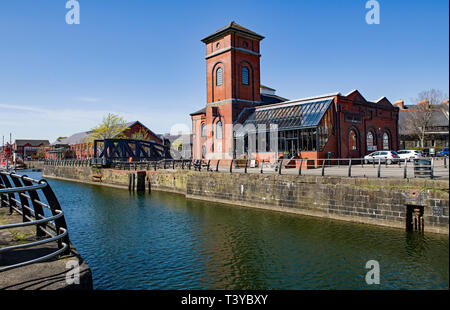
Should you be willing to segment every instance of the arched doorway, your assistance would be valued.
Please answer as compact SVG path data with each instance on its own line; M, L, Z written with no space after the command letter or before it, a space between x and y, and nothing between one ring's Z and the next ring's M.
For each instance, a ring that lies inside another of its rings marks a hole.
M359 157L360 157L360 145L359 136L357 130L353 128L353 129L350 130L348 136L348 153L350 158Z
M383 150L390 150L391 148L391 141L389 133L386 130L383 134Z
M369 130L366 135L366 144L367 152L369 152L369 153L377 150L377 146L376 142L375 135L371 130Z

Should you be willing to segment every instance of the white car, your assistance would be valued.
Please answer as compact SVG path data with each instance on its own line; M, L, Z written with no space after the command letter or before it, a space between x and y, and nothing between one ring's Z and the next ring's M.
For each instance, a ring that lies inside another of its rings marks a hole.
M390 151L386 150L384 151L377 151L372 153L365 156L364 155L364 160L366 164L371 163L376 163L380 161L382 162L380 163L385 163L389 164L396 163L399 159L399 157L395 151Z
M400 158L400 159L405 160L405 159L409 161L412 159L417 159L422 158L420 151L412 150L399 150L401 151L397 151L397 153Z

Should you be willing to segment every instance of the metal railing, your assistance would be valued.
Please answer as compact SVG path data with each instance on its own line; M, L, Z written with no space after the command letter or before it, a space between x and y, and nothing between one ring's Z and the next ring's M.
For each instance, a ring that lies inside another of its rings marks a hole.
M0 230L11 229L32 226L36 226L36 241L0 248L0 255L10 251L24 249L54 242L57 242L57 249L51 253L27 261L5 266L0 266L0 272L48 260L61 255L66 255L70 254L70 243L64 214L54 193L47 181L43 180L38 181L30 178L24 175L20 175L4 170L0 172L0 207L4 207L9 208L9 214L16 212L22 216L22 222L9 224L0 226ZM50 211L51 215L45 215L44 208ZM43 194L45 200L40 199L39 192Z
M373 177L377 178L388 177L405 178L420 177L448 179L449 165L447 157L425 157L416 160L392 159L337 158L307 159L279 159L275 161L270 161L251 159L221 159L201 160L179 159L181 160L168 159L156 161L142 161L130 162L117 160L111 163L110 168L114 169L131 171L144 170L181 169L204 171L228 171L232 173L268 173L328 176L355 177ZM45 165L59 166L80 167L102 166L102 162L97 162L93 159L86 159L82 160L58 160L46 161Z
M194 160L165 160L148 162L126 163L115 162L110 168L124 170L154 170L175 169L205 171L210 171L236 173L287 174L325 176L356 177L370 177L381 178L385 177L404 178L419 177L448 179L449 167L447 158L424 158L416 160L393 159L395 160L377 159L369 160L362 158L342 158L340 159L281 159L271 162L262 160L248 159Z

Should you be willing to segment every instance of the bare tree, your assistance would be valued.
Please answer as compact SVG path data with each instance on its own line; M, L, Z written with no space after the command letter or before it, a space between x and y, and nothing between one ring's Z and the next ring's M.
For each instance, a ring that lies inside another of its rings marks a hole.
M415 100L417 104L409 107L408 112L408 117L402 125L402 130L409 133L413 136L417 137L420 142L421 147L424 147L425 145L426 134L433 125L432 120L433 113L441 110L444 97L443 93L439 90L432 89L430 90L424 91L418 94L418 96Z

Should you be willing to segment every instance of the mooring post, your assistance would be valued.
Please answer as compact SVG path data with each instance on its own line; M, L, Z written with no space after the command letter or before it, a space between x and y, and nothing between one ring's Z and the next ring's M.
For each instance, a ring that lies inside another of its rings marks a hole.
M131 177L132 179L131 174L130 172L128 175L128 180L129 178L128 182L129 180L128 184L129 182L128 187L129 191L131 192L131 182L132 184Z
M135 192L136 178L136 176L133 172L132 174L132 192Z
M405 159L404 168L404 175L403 176L405 180L407 177L407 159ZM399 161L400 163L400 160Z
M144 193L145 191L145 183L146 173L143 171L138 171L137 174L137 184L136 188L137 192Z
M381 160L379 157L378 166L377 177L380 178L381 176Z
M432 180L434 177L434 158L432 158L431 161L431 174L430 176Z
M149 177L147 177L148 185L148 193L151 194L151 181Z
M348 173L348 177L351 177L351 171L352 163L352 159L350 158L349 162Z

